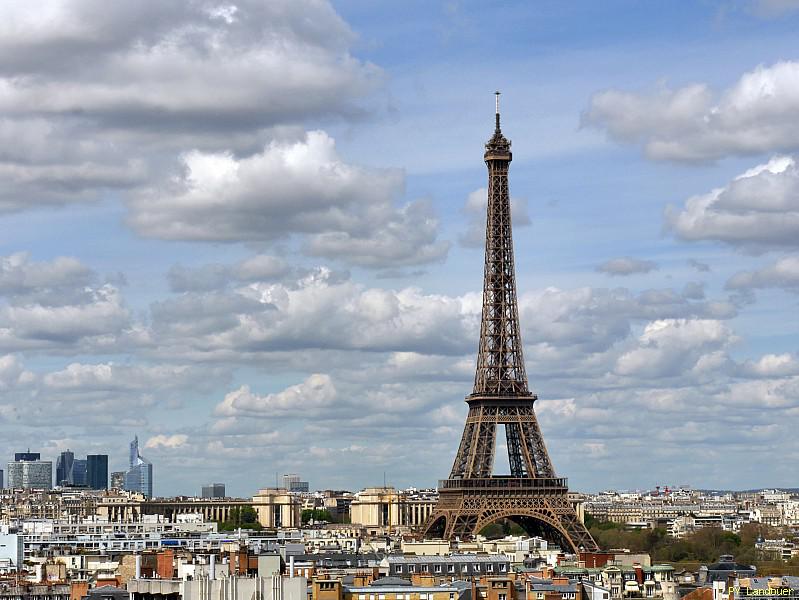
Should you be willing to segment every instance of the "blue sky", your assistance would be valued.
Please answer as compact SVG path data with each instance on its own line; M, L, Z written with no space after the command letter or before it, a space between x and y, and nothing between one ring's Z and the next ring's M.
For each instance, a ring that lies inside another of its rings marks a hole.
M799 139L799 65L794 44L799 4L790 0L679 3L595 2L196 2L167 8L156 2L121 8L88 1L48 4L43 14L10 5L0 30L0 424L3 454L29 446L52 458L68 447L77 453L109 452L112 469L123 469L128 441L138 433L144 455L154 462L156 494L193 493L206 481L225 481L231 493L246 495L273 482L275 472L300 472L314 486L357 489L387 480L397 486L429 486L448 473L462 428L476 350L482 258L479 241L485 179L481 147L493 129L493 91L501 89L503 130L513 143L511 178L522 329L531 388L541 397L536 408L557 470L579 491L675 484L735 488L796 484L770 449L779 446L786 465L799 458L795 429L799 412L799 327L795 318L799 280L799 170L793 162Z

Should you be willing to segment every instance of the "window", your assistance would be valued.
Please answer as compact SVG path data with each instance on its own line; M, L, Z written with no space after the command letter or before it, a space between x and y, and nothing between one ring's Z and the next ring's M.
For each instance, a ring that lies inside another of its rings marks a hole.
M434 566L434 572L437 573L442 573L442 565L438 564L437 564L435 565Z
M499 566L499 570L502 574L503 573L507 571L507 565L505 564L500 564Z
M415 565L408 565L408 572L411 573L415 573Z
M403 565L396 565L396 572L398 573L402 573L403 571Z
M498 594L498 600L507 600L507 594L503 593L499 593L501 594Z
M451 573L455 573L455 566L454 564L450 564L449 566L448 564L448 572Z
M493 564L490 564L486 565L486 571L489 573L493 573L494 571L494 566Z

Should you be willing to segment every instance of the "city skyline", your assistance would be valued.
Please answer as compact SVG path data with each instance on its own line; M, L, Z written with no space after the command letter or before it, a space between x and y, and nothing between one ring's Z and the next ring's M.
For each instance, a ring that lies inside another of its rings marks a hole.
M0 449L7 457L27 446L52 461L69 448L77 456L109 454L109 471L126 470L125 447L136 434L155 469L155 495L196 492L203 482L224 481L229 495L244 496L273 485L277 473L299 473L316 489L359 489L373 485L433 487L449 470L465 418L478 341L486 185L482 153L494 122L493 90L503 91L503 130L514 143L511 181L520 319L528 377L542 431L556 469L577 492L686 483L721 489L771 488L794 484L783 466L799 459L795 425L799 410L799 324L795 318L799 281L799 188L794 154L799 148L799 58L794 47L799 5L771 0L648 6L630 2L508 3L496 8L474 3L384 3L276 1L163 6L155 1L98 9L92 2L48 3L47 14L12 4L0 29L0 299Z

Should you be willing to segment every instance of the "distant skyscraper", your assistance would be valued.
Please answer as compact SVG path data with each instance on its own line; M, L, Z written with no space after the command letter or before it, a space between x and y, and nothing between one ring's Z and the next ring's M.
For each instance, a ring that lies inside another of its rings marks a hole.
M39 453L26 453L18 453L14 456L37 457L31 460L17 460L8 463L7 467L8 475L8 484L9 488L25 488L48 489L52 488L53 470L53 466L51 461L38 461Z
M0 489L3 489L4 487L4 473L2 469L0 469Z
M136 435L130 445L129 468L125 475L125 482L124 489L128 491L138 492L142 494L147 498L151 498L153 494L153 465L139 453L138 438Z
M210 483L202 486L201 497L204 498L225 498L226 496L224 483Z
M61 453L56 462L56 477L55 484L56 486L69 485L73 484L73 475L74 453L68 449Z
M33 453L29 451L20 453L15 453L14 458L15 461L35 461L40 460L40 453Z
M78 486L87 486L87 459L75 459L73 464L71 485Z
M125 476L126 474L123 470L118 472L112 472L110 478L110 485L111 489L121 490L125 488Z
M87 455L87 484L90 489L98 490L108 489L108 455Z
M284 474L282 477L282 487L290 492L309 492L309 483L306 481L301 481L299 474Z

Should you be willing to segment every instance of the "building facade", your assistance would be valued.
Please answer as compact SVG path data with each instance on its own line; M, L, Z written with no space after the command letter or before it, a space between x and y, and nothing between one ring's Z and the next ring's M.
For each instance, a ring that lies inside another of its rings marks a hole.
M31 489L42 489L46 490L52 488L53 470L53 466L51 461L32 460L17 460L7 463L8 481L8 487L12 489L16 488Z

